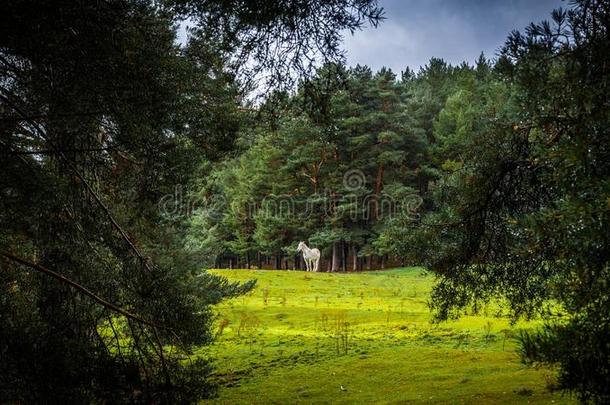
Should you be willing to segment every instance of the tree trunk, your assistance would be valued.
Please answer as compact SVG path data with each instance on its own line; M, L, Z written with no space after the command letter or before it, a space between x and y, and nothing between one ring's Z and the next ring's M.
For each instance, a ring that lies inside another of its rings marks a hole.
M372 211L369 216L371 219L376 220L379 215L379 201L382 188L383 184L384 168L384 164L379 164L375 185L375 195L373 207Z
M332 263L331 272L335 272L339 270L340 258L339 248L338 243L340 242L333 242Z
M380 164L378 168L378 170L375 187L375 193L378 197L381 193L383 183L384 169L384 165Z
M380 267L381 269L385 269L385 255L382 255L380 258Z
M358 271L358 262L357 249L356 244L352 244L352 252L353 258L352 256L353 261L353 265L352 270L354 271Z
M250 267L250 254L248 251L246 254L246 268L249 269L250 269L251 265Z
M341 244L341 266L342 272L346 272L347 270L346 243L342 241Z

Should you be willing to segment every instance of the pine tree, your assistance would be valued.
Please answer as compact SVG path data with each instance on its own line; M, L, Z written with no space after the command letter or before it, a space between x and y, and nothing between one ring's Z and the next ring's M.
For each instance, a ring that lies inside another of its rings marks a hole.
M211 342L212 304L248 291L253 283L235 284L202 271L198 246L207 246L226 237L220 225L206 230L204 243L187 235L188 201L168 201L165 196L177 196L176 185L189 186L202 162L216 160L233 151L242 119L242 92L256 72L266 71L277 82L308 74L315 59L340 60L339 41L344 30L360 28L366 21L376 24L382 12L373 1L269 1L262 9L257 1L95 1L91 2L18 0L5 3L0 18L0 226L0 403L56 402L75 403L109 402L188 403L213 394L209 363L202 358L185 361L193 346ZM195 25L186 44L178 44L175 26L188 17ZM251 230L234 234L238 251L251 252ZM202 219L200 223L211 226L214 220Z

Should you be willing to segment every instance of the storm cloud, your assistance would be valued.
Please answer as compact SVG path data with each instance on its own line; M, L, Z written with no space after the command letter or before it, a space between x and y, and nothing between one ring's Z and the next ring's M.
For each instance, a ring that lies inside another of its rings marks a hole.
M453 64L458 64L463 61L473 63L482 51L489 58L495 57L510 32L515 29L523 30L529 23L549 19L552 9L569 6L564 0L490 0L486 1L464 0L381 0L380 4L385 10L385 19L377 29L367 28L345 36L344 48L347 52L347 65L365 64L376 70L384 66L389 67L397 73L408 67L416 71L427 63L431 57L439 57Z

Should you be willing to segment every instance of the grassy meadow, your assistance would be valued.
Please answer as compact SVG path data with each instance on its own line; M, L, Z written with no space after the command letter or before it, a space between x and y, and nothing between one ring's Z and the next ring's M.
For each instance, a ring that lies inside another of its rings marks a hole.
M257 287L249 295L237 298L218 306L217 341L213 346L201 349L198 355L215 357L216 372L214 377L221 385L219 397L209 402L220 404L250 403L254 404L388 403L574 403L573 399L550 391L554 380L552 370L525 366L519 360L514 339L520 328L537 327L535 322L511 325L501 308L488 308L477 316L465 316L459 320L438 324L431 324L427 302L434 279L417 267L382 271L345 274L337 273L309 273L301 271L239 270L213 270L233 280L258 279Z

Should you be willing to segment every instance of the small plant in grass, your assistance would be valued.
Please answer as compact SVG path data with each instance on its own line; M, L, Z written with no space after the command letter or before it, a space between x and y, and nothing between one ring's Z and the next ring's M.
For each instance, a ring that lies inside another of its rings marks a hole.
M503 338L502 349L503 351L505 348L505 344L508 339L513 337L513 332L509 329L504 329L500 332L503 334Z
M328 314L324 313L321 313L320 315L316 317L315 322L315 328L318 330L322 331L326 331L328 328L328 322L329 318Z
M254 290L253 290L248 293L241 296L241 305L244 306L245 306L248 300L253 296L254 292Z
M241 337L243 333L244 334L251 334L256 331L260 324L260 320L255 314L251 313L243 312L240 316L240 322L237 329L237 336Z
M455 349L459 349L462 345L467 345L469 341L470 336L468 332L466 332L459 334L457 337L457 342L455 346L454 347Z
M493 327L493 323L491 321L487 321L484 327L485 337L486 340L492 340L494 336L491 332Z
M217 337L222 336L223 333L226 328L230 323L230 321L228 318L224 317L219 321L218 328L216 335Z
M254 345L257 341L256 337L259 327L261 323L259 319L255 314L251 313L243 312L240 316L240 322L237 331L237 337L244 338L250 349L250 353L254 351Z
M350 345L350 336L352 332L350 325L347 319L347 315L345 311L341 311L334 315L333 329L332 331L335 342L335 347L337 355L347 355L349 351Z
M268 305L269 293L269 289L270 288L266 287L262 290L263 302L266 307Z

